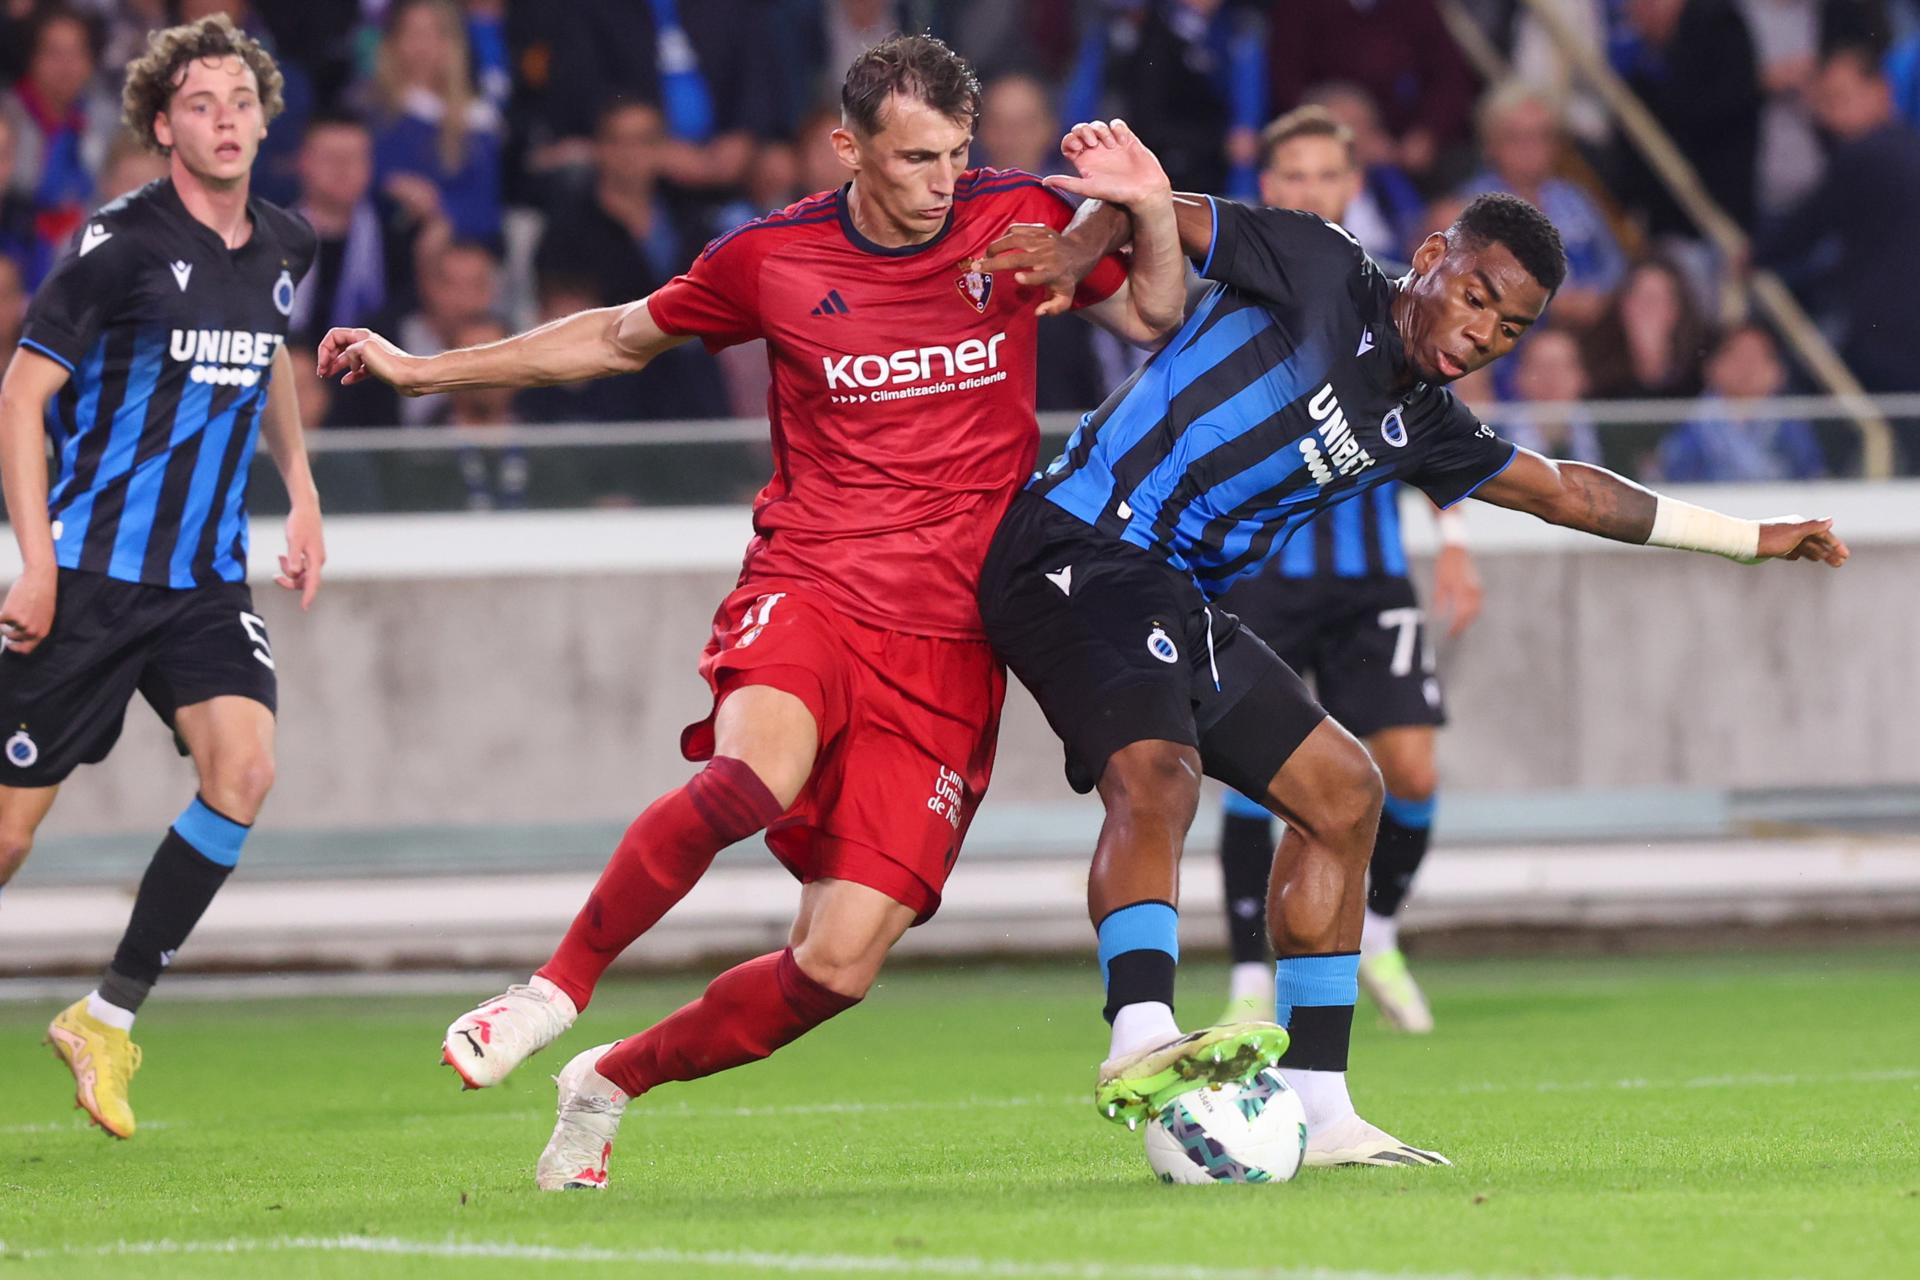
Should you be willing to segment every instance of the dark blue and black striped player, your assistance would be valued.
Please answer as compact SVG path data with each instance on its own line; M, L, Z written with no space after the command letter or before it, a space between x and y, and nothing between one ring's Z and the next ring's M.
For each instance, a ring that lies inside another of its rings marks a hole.
M1365 885L1382 799L1380 775L1361 743L1323 711L1296 674L1216 600L1258 572L1319 514L1397 480L1415 484L1443 508L1471 495L1619 541L1706 550L1742 559L1785 557L1840 564L1848 553L1823 520L1741 521L1661 497L1597 467L1549 460L1503 442L1443 387L1504 354L1539 317L1567 269L1557 233L1537 209L1511 196L1487 195L1421 245L1405 278L1388 281L1345 232L1314 215L1175 196L1182 246L1214 283L1179 333L1077 430L1066 450L1013 501L988 553L979 596L988 637L1063 739L1071 784L1099 791L1107 811L1088 884L1114 1033L1096 1096L1115 1118L1137 1119L1164 1099L1187 1043L1173 1018L1178 860L1205 772L1262 801L1288 824L1271 872L1267 925L1276 954L1276 1019L1291 1036L1281 1068L1307 1109L1309 1164L1444 1164L1356 1115L1345 1083ZM1053 250L1026 277L1062 289L1082 265ZM1094 209L1114 243L1127 234L1119 211ZM1071 189L1104 198L1097 171ZM1114 147L1114 172L1126 173L1125 147Z
M0 884L17 870L67 774L109 754L136 691L168 725L196 767L199 791L167 832L142 880L125 934L97 990L57 1016L48 1034L75 1075L78 1103L109 1133L127 1138L135 1127L127 1087L139 1057L128 1037L136 1012L232 869L272 781L276 679L268 631L248 589L247 479L258 443L269 446L292 502L278 581L311 602L324 558L319 504L308 465L284 341L295 287L314 258L314 233L295 215L249 196L249 169L280 101L281 77L270 56L221 16L156 33L147 53L128 68L125 119L146 144L169 157L169 176L106 206L89 220L31 302L21 341L0 384L0 474L24 566L0 610Z
M1428 620L1408 571L1399 517L1404 486L1383 486L1327 510L1292 538L1264 571L1231 591L1222 604L1260 634L1295 671L1309 679L1327 712L1362 740L1382 773L1386 794L1370 867L1358 978L1391 1027L1417 1033L1432 1030L1433 1015L1398 946L1397 917L1427 850L1437 803L1436 730L1446 719ZM1225 1022L1260 1016L1274 1003L1274 968L1267 938L1265 906L1274 847L1273 818L1265 806L1230 789L1225 794L1220 851L1231 965ZM1340 223L1363 187L1353 133L1321 107L1308 105L1283 115L1261 132L1260 199L1269 207L1303 210ZM1440 515L1441 547L1433 563L1434 606L1453 635L1465 629L1479 609L1480 586L1465 543L1462 515ZM1387 276L1398 279L1407 267L1375 261Z

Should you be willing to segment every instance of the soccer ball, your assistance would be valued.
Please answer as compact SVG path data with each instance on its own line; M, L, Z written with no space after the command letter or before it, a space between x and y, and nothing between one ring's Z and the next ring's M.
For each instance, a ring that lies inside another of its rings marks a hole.
M1293 1178L1301 1166L1307 1141L1307 1128L1302 1103L1277 1072L1269 1067L1245 1085L1200 1085L1169 1100L1146 1126L1145 1145L1149 1163L1163 1182L1184 1184L1285 1182Z

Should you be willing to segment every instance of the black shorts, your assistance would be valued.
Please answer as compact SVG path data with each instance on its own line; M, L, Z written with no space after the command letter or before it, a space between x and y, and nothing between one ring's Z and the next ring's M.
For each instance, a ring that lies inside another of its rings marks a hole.
M1436 672L1432 636L1412 582L1404 577L1286 579L1270 571L1236 585L1221 601L1264 637L1294 670L1311 675L1318 698L1336 720L1360 738L1396 727L1443 725L1445 718L1441 686Z
M221 695L246 696L275 710L277 687L268 635L245 583L178 589L122 581L101 574L59 569L52 630L32 652L0 651L0 785L35 787L58 784L79 765L102 761L119 738L128 703L137 690L171 728L176 710Z
M1111 754L1136 741L1165 740L1197 747L1207 773L1250 795L1261 795L1284 763L1326 715L1299 677L1231 613L1208 605L1189 576L1140 548L1103 534L1034 494L1017 495L993 538L983 569L979 598L986 632L997 653L1035 698L1066 749L1067 781L1080 793L1094 788Z

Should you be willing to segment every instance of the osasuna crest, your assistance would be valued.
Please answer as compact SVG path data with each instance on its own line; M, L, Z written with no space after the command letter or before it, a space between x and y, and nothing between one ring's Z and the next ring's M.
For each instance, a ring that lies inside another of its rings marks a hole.
M1403 407L1397 405L1383 417L1380 429L1382 438L1386 443L1396 448L1405 447L1408 442L1408 437L1404 423Z
M962 262L963 273L956 281L956 286L962 295L978 312L983 314L988 305L993 288L993 274L967 269L967 264Z
M29 768L37 762L39 751L38 747L25 728L20 728L4 742L4 754L9 763L18 768Z
M272 298L277 310L284 316L290 316L293 307L295 287L289 270L282 270L274 286Z

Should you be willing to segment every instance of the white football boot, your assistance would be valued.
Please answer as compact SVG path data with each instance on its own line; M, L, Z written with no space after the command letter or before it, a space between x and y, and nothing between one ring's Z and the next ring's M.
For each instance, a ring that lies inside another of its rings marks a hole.
M604 1189L607 1184L607 1164L629 1096L595 1070L598 1060L614 1046L611 1042L576 1055L555 1079L558 1092L556 1126L536 1165L536 1185L542 1190Z
M468 1090L497 1085L525 1059L544 1048L568 1030L578 1016L573 1001L551 982L537 977L527 984L518 984L457 1019L449 1026L443 1044L443 1062L454 1069Z
M1310 1128L1303 1164L1308 1167L1330 1167L1346 1165L1412 1166L1450 1166L1452 1162L1438 1153L1409 1146L1362 1119L1355 1112L1349 1112L1340 1119L1324 1127Z

